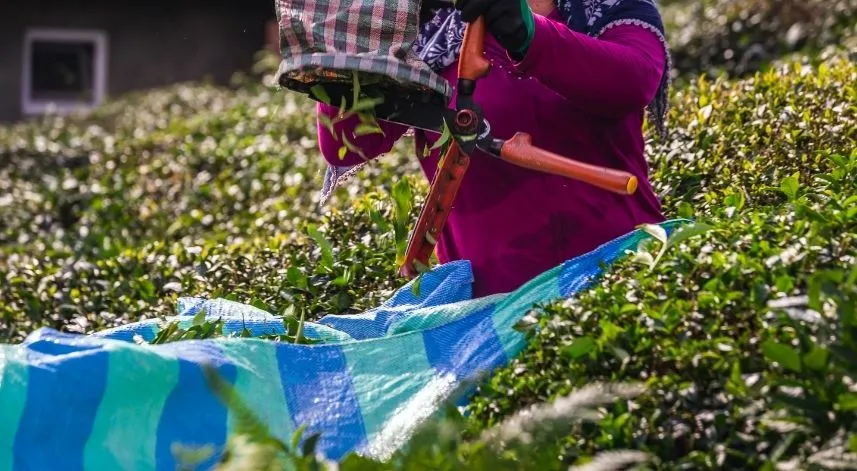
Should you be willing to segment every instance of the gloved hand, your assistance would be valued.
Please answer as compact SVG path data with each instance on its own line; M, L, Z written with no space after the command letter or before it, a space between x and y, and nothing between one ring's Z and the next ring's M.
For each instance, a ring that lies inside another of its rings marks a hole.
M534 31L534 23L533 14L526 0L456 0L455 7L461 11L461 19L469 24L484 14L486 29L514 58L521 59L532 41Z

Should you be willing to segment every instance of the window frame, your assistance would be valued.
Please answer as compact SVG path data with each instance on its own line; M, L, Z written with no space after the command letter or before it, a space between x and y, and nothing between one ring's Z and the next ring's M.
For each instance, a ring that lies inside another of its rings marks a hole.
M65 114L81 110L89 110L101 104L106 96L108 57L108 36L105 31L90 29L39 28L28 28L25 33L23 43L22 77L21 92L21 108L24 115L34 115L43 114L49 111ZM91 101L73 100L40 100L31 98L32 88L32 44L38 40L54 42L88 42L93 44L93 70L92 97Z

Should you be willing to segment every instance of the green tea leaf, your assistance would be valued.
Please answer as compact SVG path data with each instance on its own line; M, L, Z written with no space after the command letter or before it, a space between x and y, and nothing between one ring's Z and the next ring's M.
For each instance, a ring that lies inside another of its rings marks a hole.
M419 297L421 292L420 288L423 275L421 272L415 279L413 284L412 287L412 292L415 296Z
M729 378L726 384L727 390L731 393L738 396L744 396L747 391L746 384L742 376L741 371L740 362L736 360L732 364Z
M384 134L383 129L376 125L368 124L364 124L360 123L355 127L354 136L361 136L375 134Z
M781 365L784 368L797 372L802 372L802 367L799 353L792 347L773 341L767 341L762 344L762 351L766 358Z
M352 70L352 77L353 83L352 87L353 93L353 104L359 103L361 94L360 91L360 83L357 70Z
M309 225L307 231L308 235L311 237L321 250L322 260L322 266L331 270L334 262L332 252L332 246L330 242L314 225Z
M353 112L373 110L384 102L384 98L368 98L359 101L355 103L351 110Z
M724 200L724 204L725 208L734 208L737 210L743 209L746 202L746 198L742 192L731 192Z
M298 322L297 329L295 335L295 343L304 343L303 334L305 318L305 310L301 309L300 313L300 317Z
M849 436L848 443L848 450L853 453L857 453L857 434L852 434Z
M205 309L201 309L193 318L192 322L192 326L200 326L204 324L206 319L206 313Z
M447 124L445 120L443 122L442 133L439 139L430 147L430 151L437 149L446 144L450 140L452 136L451 131Z
M780 191L785 194L790 201L792 201L796 199L799 189L799 178L800 174L796 172L792 175L783 179L780 184Z
M827 364L829 356L829 351L825 348L817 346L813 346L812 350L803 357L803 364L812 370L823 371Z
M340 101L340 105L338 111L338 116L336 116L340 119L345 119L350 112L351 111L347 109L347 102L346 97L342 96Z
M318 119L325 129L328 130L331 135L335 136L336 134L333 121L331 118L323 114L318 114Z
M615 345L610 345L609 348L612 353L618 358L623 365L627 363L630 359L630 354L624 349Z
M330 97L322 85L316 85L311 87L310 91L314 97L326 105L330 105L331 101Z
M669 238L668 245L673 246L678 245L687 240L696 236L701 235L713 229L712 226L702 223L697 222L691 224L685 225L675 231Z
M291 443L291 450L297 450L300 444L307 427L307 424L300 424L295 431L292 436Z
M689 203L683 200L678 206L678 216L687 219L691 219L694 215L694 211L693 206Z
M391 197L393 202L394 234L396 245L396 257L398 265L403 263L406 250L407 250L409 218L413 205L414 195L409 180L404 178L399 180L392 186Z
M315 433L311 435L303 442L301 450L303 456L314 456L316 452L316 448L319 441L321 437L321 433Z
M307 277L296 267L292 266L287 269L286 277L288 281L293 285L299 288L306 288L307 284Z
M597 346L596 341L590 337L578 337L572 341L572 343L562 349L562 354L570 357L576 359L588 354L595 350Z
M843 411L850 411L857 410L857 394L851 393L842 393L837 399L837 406L838 410Z

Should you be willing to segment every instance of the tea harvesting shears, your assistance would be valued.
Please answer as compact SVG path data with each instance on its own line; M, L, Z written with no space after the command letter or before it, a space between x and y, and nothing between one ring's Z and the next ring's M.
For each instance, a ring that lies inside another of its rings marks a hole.
M451 136L449 145L439 164L417 222L410 236L404 261L400 269L402 275L412 278L428 267L430 258L450 212L458 190L469 165L472 153L477 149L489 155L525 168L581 181L618 194L631 195L636 192L638 179L628 172L588 164L559 155L534 146L530 135L519 131L509 140L496 139L492 134L490 124L483 116L480 108L473 98L478 80L490 73L491 63L484 57L485 19L481 17L466 26L458 64L458 81L456 89L456 109L406 100L386 102L378 106L376 113L377 118L422 130L443 133L446 128Z

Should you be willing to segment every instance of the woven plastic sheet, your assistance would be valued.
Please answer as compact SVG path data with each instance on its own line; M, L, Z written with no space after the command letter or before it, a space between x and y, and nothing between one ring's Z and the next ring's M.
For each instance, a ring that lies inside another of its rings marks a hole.
M478 378L505 364L525 347L525 337L513 327L536 304L571 296L595 281L604 267L650 236L638 230L548 271L512 293L471 300L471 269L467 261L443 265L426 274L417 297L408 284L380 307L357 316L329 316L307 326L307 335L323 341L314 345L298 345L251 338L222 338L151 345L129 341L136 335L151 339L157 331L157 323L144 322L87 336L63 334L46 328L35 332L20 345L0 346L0 470L175 470L177 463L173 450L174 445L223 447L235 423L233 414L218 401L204 380L203 366L214 366L276 436L288 442L298 426L307 426L306 434L321 433L318 450L334 461L352 451L379 458L389 456L464 383ZM223 318L227 333L248 328L255 334L284 332L280 319L253 307L225 300L188 298L179 302L179 319L186 323L204 308L208 318ZM663 223L670 233L681 221ZM215 456L198 469L211 469Z
M451 95L451 86L415 55L413 47L418 35L420 0L276 0L275 7L280 33L280 48L283 59L280 65L277 80L284 87L305 92L315 84L352 84L355 71L361 84L385 87L424 93L433 98L447 101Z

